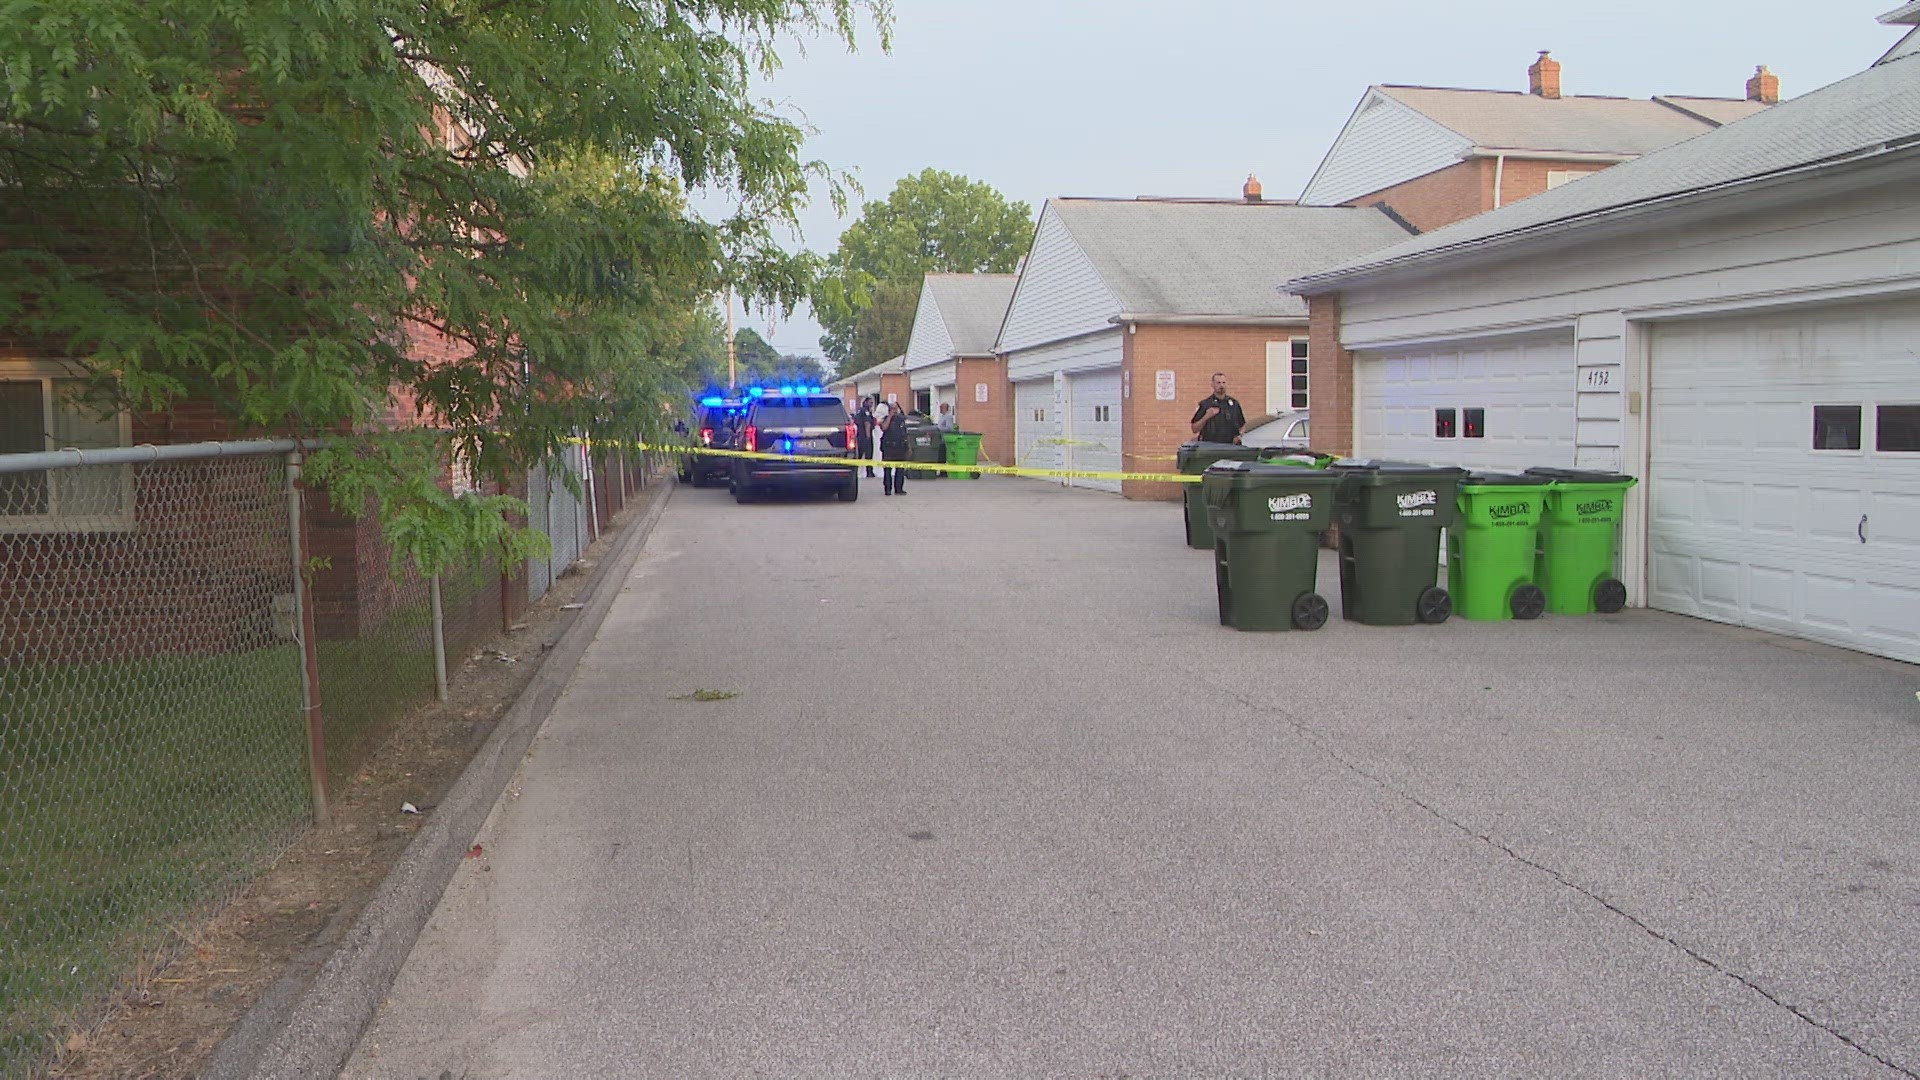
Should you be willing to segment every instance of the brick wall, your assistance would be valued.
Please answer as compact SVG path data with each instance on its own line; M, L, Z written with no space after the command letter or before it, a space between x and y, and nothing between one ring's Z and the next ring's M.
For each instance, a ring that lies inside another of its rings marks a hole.
M892 401L904 405L910 410L915 399L910 387L909 378L905 373L897 374L883 374L880 379L881 385L878 397L879 401L889 401L889 395L893 395Z
M1267 344L1302 335L1304 327L1195 326L1140 325L1123 338L1123 370L1130 389L1123 403L1123 458L1127 471L1174 471L1174 455L1179 445L1194 438L1189 424L1197 404L1209 395L1211 375L1217 371L1226 374L1229 394L1239 399L1251 425L1288 404L1266 402ZM1178 500L1181 486L1165 482L1124 481L1121 492L1131 499ZM1156 400L1157 372L1164 370L1175 372L1175 401ZM1310 359L1310 379L1318 371L1317 362ZM1317 396L1318 382L1310 384Z
M1350 201L1349 206L1370 206L1382 201L1421 232L1425 232L1477 215L1492 207L1494 164L1493 160L1474 158Z
M1340 347L1339 299L1337 294L1309 298L1310 382L1312 420L1310 445L1314 450L1346 456L1352 452L1353 418L1353 363L1351 354Z
M1495 180L1498 175L1500 205L1507 205L1547 190L1548 172L1571 171L1586 175L1607 167L1596 163L1507 158L1503 166L1493 158L1474 158L1350 201L1347 206L1369 206L1382 201L1423 233L1495 209Z
M980 453L982 460L1003 464L1012 463L1014 454L1014 426L1012 394L1003 358L987 359L960 359L956 366L956 423L961 430L978 432L982 435ZM979 383L987 385L987 402L976 401L976 387Z

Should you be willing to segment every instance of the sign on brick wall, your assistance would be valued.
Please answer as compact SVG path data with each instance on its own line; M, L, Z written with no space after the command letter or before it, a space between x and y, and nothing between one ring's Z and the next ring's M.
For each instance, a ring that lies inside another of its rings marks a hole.
M988 384L983 382L976 383L974 395L976 403L984 403L988 402L989 398Z
M1156 372L1155 395L1157 401L1171 401L1176 400L1176 393L1175 372L1171 370L1160 370Z

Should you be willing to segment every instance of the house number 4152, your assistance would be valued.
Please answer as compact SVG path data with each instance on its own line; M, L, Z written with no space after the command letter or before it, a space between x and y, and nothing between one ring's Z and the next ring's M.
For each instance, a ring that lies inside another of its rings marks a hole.
M1588 370L1585 374L1585 387L1590 388L1601 388L1609 386L1611 381L1611 369L1597 368Z

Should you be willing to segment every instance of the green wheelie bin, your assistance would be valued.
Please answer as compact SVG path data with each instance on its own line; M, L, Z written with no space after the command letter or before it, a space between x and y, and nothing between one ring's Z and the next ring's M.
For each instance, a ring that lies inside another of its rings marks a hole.
M1371 625L1438 624L1450 617L1453 603L1447 590L1438 585L1441 532L1454 521L1456 487L1465 469L1395 462L1346 460L1334 463L1327 471L1341 480L1335 490L1343 618Z
M1457 614L1466 619L1488 621L1538 618L1547 607L1544 592L1534 581L1538 531L1550 484L1541 477L1498 473L1472 473L1462 479L1456 497L1457 521L1449 531L1449 588Z
M1200 483L1215 541L1216 581L1220 623L1242 630L1318 629L1329 619L1329 605L1316 591L1319 536L1331 522L1334 490L1342 478L1322 470L1239 460L1221 460L1207 468Z
M1547 492L1534 579L1545 593L1547 612L1558 614L1614 613L1626 606L1626 585L1613 575L1617 537L1627 491L1638 481L1623 474L1559 468L1533 468L1527 474L1552 483Z
M959 465L970 466L978 463L978 453L982 435L976 432L947 431L942 434L945 451L945 461L950 466ZM979 479L981 472L949 467L945 472L949 478L965 477Z
M1187 442L1176 450L1177 471L1187 475L1200 475L1215 462L1226 460L1253 461L1261 455L1261 448L1229 443ZM1209 523L1209 509L1202 497L1200 484L1185 484L1183 496L1184 520L1186 543L1191 548L1209 550L1214 548L1215 538Z

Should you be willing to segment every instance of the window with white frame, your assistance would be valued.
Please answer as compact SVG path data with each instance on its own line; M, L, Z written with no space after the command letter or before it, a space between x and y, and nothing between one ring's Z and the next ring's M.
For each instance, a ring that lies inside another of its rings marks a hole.
M125 413L110 412L88 397L86 380L73 378L58 365L0 361L0 456L66 449L103 449L129 445L130 423ZM123 527L131 523L131 475L126 466L106 465L0 473L0 529L11 531L81 530Z
M1297 337L1282 341L1267 342L1266 397L1268 414L1276 414L1291 409L1307 409L1309 399L1309 340L1305 337Z
M1571 170L1548 170L1546 174L1546 190L1551 190L1586 175L1585 171Z

